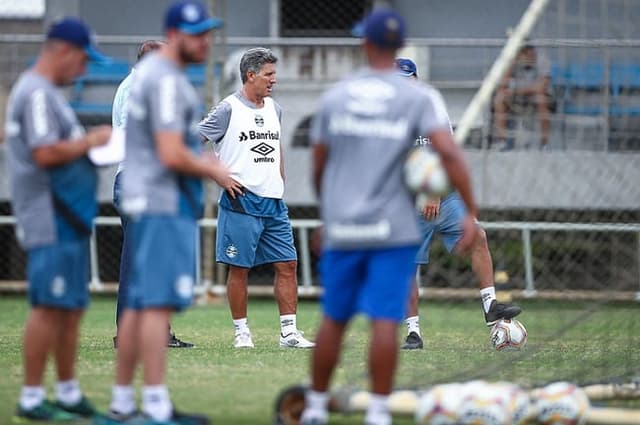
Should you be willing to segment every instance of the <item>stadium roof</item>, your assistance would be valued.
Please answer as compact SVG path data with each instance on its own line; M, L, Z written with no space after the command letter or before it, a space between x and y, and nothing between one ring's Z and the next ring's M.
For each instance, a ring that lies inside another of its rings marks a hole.
M18 1L14 0L0 0L0 19L24 19L43 18L45 11L45 0L22 0Z

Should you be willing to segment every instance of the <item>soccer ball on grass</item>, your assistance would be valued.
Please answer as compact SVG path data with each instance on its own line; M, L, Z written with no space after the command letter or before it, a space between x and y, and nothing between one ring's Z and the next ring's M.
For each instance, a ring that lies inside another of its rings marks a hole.
M520 350L526 346L528 335L526 330L522 323L514 319L502 319L495 323L491 329L490 336L493 347L498 351L515 351Z

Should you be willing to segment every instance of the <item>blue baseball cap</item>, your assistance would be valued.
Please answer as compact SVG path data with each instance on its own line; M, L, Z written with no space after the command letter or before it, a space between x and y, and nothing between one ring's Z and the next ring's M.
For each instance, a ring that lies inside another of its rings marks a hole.
M396 58L396 65L399 74L406 77L415 76L417 77L417 68L415 63L411 59L405 58Z
M185 0L173 3L167 10L165 17L165 30L172 29L176 29L182 32L192 35L197 35L215 28L220 28L222 25L222 20L215 17L210 17L207 10L203 4L197 1L191 0Z
M352 34L357 37L363 37L374 45L384 48L399 48L404 45L406 32L406 26L404 20L398 13L391 9L387 8L379 8L374 10L360 22L356 23L352 30Z
M52 23L47 33L47 40L58 40L63 41L78 47L84 49L91 61L109 61L110 59L98 50L93 35L89 26L80 19L75 17L65 17Z

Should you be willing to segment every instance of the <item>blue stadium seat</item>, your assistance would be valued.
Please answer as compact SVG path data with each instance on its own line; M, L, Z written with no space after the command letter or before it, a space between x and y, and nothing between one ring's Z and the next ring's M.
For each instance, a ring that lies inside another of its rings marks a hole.
M605 79L605 69L603 64L599 62L581 64L573 63L566 67L564 74L563 112L566 114L587 115L601 115L604 111L604 106L598 96L592 97L591 102L585 102L585 94L593 93L597 94L604 90L608 90L608 85Z
M640 115L640 64L618 63L613 63L610 68L610 76L611 96L610 115L615 116L636 116Z
M619 64L613 63L610 68L610 83L613 96L618 96L622 90L640 90L640 64Z
M74 87L70 102L71 106L78 115L107 116L111 115L111 107L112 95L105 103L99 102L91 102L85 99L85 93L88 86L95 85L113 86L113 91L122 80L126 77L129 72L130 66L127 62L114 60L106 62L89 62L85 74L75 80Z
M70 102L71 106L78 115L91 116L110 116L111 114L113 96L118 85L128 74L130 70L129 62L114 60L106 63L99 63L91 62L87 64L87 73L75 80ZM194 64L186 67L185 72L191 83L200 91L206 83L206 64ZM221 76L221 66L214 66L214 73ZM94 99L98 100L89 100L87 94L91 87ZM97 85L103 87L102 91L96 94ZM203 105L202 111L206 110Z

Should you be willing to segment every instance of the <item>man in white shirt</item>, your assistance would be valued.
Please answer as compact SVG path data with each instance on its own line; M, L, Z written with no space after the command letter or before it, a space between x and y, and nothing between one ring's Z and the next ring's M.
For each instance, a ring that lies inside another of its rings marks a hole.
M219 201L216 261L230 265L227 283L227 294L235 329L234 348L254 348L252 337L247 321L248 275L251 268L258 265L272 263L275 269L275 296L280 312L281 333L279 342L281 347L298 348L310 348L315 345L303 337L296 324L297 295L297 257L287 208L283 200L285 176L281 142L281 108L270 96L276 81L276 58L268 48L253 48L244 53L240 62L240 70L243 88L229 96L212 109L199 128L202 137L212 142L221 160L229 169L232 177L242 188L242 195L236 196L233 189L225 187Z

